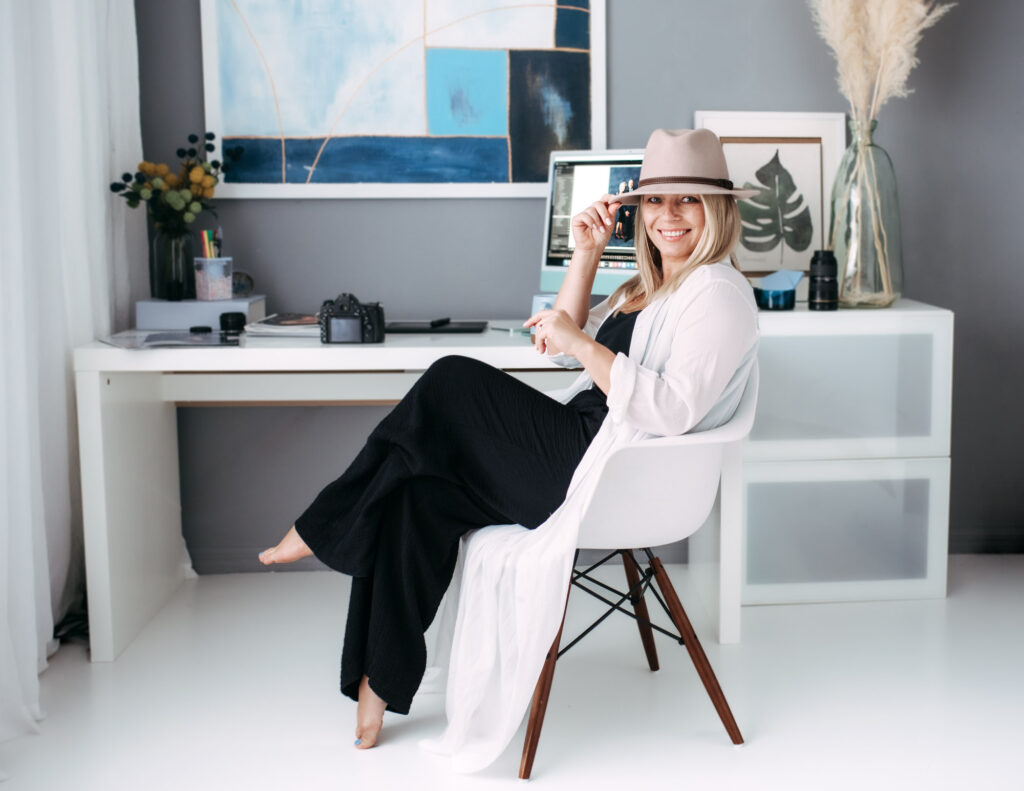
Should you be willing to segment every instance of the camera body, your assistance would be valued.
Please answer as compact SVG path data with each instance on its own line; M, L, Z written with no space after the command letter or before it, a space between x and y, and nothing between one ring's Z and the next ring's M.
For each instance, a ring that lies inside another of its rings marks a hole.
M334 300L325 300L318 312L321 343L380 343L384 341L385 331L385 323L383 307L378 303L362 303L352 294L342 293Z

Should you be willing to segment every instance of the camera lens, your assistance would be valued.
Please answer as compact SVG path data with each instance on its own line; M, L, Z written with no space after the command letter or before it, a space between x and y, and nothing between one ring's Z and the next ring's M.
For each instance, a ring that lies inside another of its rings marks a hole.
M816 250L812 256L809 275L808 306L809 310L836 310L838 306L838 293L837 264L833 251L823 250Z
M241 312L226 312L220 314L220 327L221 331L233 333L241 333L244 328L246 318L246 314Z

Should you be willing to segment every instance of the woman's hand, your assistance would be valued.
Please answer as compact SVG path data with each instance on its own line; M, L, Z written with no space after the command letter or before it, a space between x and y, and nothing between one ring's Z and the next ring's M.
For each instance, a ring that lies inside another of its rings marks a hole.
M606 194L571 219L571 228L575 242L576 249L585 252L602 252L610 240L617 210L622 205L617 196Z
M537 349L541 354L554 353L564 353L577 358L584 347L593 342L580 328L565 310L541 310L529 318L522 326L534 328L534 342Z
M605 393L609 393L611 369L615 359L615 354L582 331L565 310L542 310L526 321L523 326L535 327L535 346L540 353L564 353L576 358L591 376L595 384Z

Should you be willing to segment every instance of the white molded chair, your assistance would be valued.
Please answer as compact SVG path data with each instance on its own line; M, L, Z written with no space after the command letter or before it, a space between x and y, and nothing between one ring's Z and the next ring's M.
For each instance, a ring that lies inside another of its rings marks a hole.
M534 693L518 777L528 779L531 773L557 659L614 611L622 612L636 619L650 669L655 672L659 666L653 636L654 629L685 645L703 683L734 745L744 741L713 671L662 564L649 549L685 539L701 528L712 510L718 492L724 452L729 445L742 443L752 429L758 390L758 369L755 361L738 409L726 424L705 432L644 440L628 444L612 454L605 463L593 495L581 521L578 549L612 550L602 560L586 569L573 571L570 590L575 586L611 605L608 612L560 651L561 627L548 653ZM619 591L589 576L594 569L618 555L622 557L629 591ZM650 622L644 595L654 580L661 591L651 590L680 633L675 634ZM633 548L642 548L649 562L648 570L642 569L634 557ZM597 584L605 593L595 592L584 583ZM622 607L628 598L634 612ZM606 597L610 590L615 600Z

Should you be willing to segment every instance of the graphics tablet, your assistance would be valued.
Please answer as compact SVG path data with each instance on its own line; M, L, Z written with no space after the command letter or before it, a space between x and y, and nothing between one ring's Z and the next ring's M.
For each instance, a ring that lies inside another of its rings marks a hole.
M487 321L447 321L441 324L429 321L394 321L385 323L385 333L420 333L424 334L461 333L481 333L487 329Z

